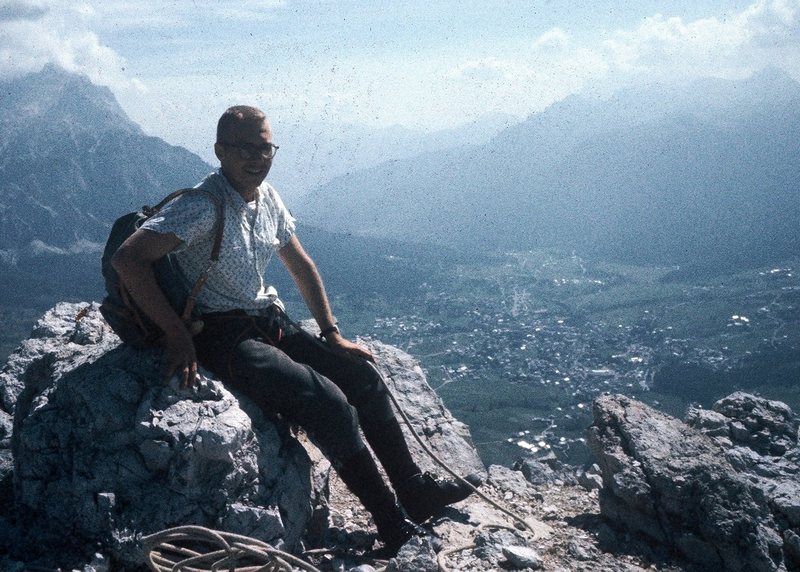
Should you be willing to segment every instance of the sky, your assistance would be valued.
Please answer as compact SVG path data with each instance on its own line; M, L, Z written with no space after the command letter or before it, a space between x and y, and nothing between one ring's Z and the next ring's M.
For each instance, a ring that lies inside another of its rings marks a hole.
M36 71L49 61L87 75L96 83L110 87L129 116L148 133L188 148L208 160L217 117L229 105L247 103L264 108L275 128L318 122L331 126L352 123L378 128L396 125L427 130L450 128L493 112L524 118L573 93L604 95L624 86L641 82L677 83L703 76L741 79L766 66L779 67L800 81L800 0L724 1L693 0L655 1L595 0L591 2L544 0L417 1L179 0L0 0L0 78Z

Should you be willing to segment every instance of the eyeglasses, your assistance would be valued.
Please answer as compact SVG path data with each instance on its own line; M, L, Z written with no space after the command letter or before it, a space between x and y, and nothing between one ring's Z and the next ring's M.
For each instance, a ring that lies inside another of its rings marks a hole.
M242 160L253 160L259 158L272 159L279 148L279 146L269 143L263 145L243 144L221 143L221 145L235 149Z

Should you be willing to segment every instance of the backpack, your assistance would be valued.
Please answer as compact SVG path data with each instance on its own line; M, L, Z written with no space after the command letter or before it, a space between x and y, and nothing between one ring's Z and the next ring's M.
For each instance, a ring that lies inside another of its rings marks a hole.
M156 281L171 305L188 326L195 317L195 303L200 292L219 257L224 227L224 203L215 195L202 189L188 188L173 192L153 207L144 206L141 211L133 212L121 216L114 222L104 249L101 261L101 269L107 291L99 309L106 321L123 342L140 349L158 346L163 335L162 330L136 305L111 263L112 258L121 244L149 218L157 213L168 203L179 196L189 192L203 193L212 199L216 210L215 235L209 262L192 287L180 269L173 254L168 254L156 261L153 265Z

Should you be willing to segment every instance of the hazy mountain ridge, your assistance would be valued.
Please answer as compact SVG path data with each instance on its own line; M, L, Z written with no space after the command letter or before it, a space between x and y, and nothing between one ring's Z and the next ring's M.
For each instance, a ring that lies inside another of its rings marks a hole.
M276 141L281 147L280 158L274 165L269 178L289 203L333 179L375 166L387 161L408 158L424 153L432 153L466 145L481 145L492 139L497 133L520 120L515 117L503 114L488 114L478 119L450 129L435 131L425 131L396 125L377 129L355 124L335 124L328 122L312 122L305 125L274 123Z
M147 135L127 117L109 90L92 84L87 79L50 66L37 73L0 83L0 123L3 135L0 139L0 305L43 309L63 300L102 299L103 289L99 266L100 251L113 221L126 212L157 201L174 189L194 184L212 168L190 152ZM300 224L299 232L306 248L312 253L333 292L356 287L364 293L379 290L395 293L411 287L429 264L434 264L438 255L454 259L453 255L381 240L333 234ZM288 297L294 290L294 284L277 261L268 270L268 276ZM373 270L386 263L383 273ZM344 251L358 255L341 256Z
M682 88L627 90L605 101L574 95L506 130L482 147L420 155L414 159L386 163L325 185L302 202L298 211L309 222L331 229L473 247L479 245L512 249L551 246L641 262L702 264L721 261L737 264L782 257L796 251L800 208L795 192L800 171L796 133L800 120L800 85L776 70L767 70L743 81L703 80Z
M1 85L0 122L4 133L0 158L0 249L7 252L6 260L47 251L70 252L91 250L106 239L111 222L123 212L157 200L169 191L184 186L210 170L202 160L184 149L172 146L158 138L145 135L138 126L129 120L108 89L92 85L88 79L48 66L41 72L5 82Z

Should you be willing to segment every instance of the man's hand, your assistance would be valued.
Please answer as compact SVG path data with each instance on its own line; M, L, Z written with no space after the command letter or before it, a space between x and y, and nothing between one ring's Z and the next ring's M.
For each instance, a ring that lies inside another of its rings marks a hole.
M350 355L362 358L374 363L375 361L373 356L367 348L359 344L357 344L348 340L337 333L333 333L325 338L330 347L335 351L343 355Z
M198 367L194 344L191 336L186 327L164 336L164 348L167 359L164 382L168 384L173 375L178 375L180 382L180 388L184 389L193 387L197 378Z

